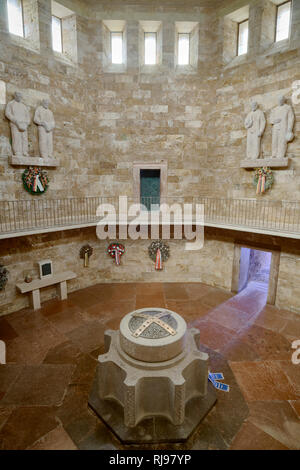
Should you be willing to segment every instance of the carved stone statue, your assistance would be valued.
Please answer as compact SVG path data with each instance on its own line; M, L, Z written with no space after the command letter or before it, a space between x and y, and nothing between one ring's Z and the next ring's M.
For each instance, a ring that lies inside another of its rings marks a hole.
M37 107L34 117L34 122L38 125L39 141L39 146L40 156L44 158L51 158L53 155L53 130L55 127L55 123L52 111L48 109L50 103L46 100L43 100L41 105Z
M287 143L293 140L294 136L293 132L294 121L295 119L294 112L291 106L287 104L284 96L279 96L279 105L272 110L270 118L270 122L273 126L272 133L272 158L284 158L286 153L287 147Z
M14 155L20 157L24 156L28 156L28 138L27 129L30 122L30 117L28 109L22 102L22 95L20 92L16 92L13 100L8 103L5 111L5 115L10 122L11 131L12 139L12 149Z
M247 116L245 120L245 127L247 130L247 159L258 159L260 155L261 137L265 129L266 122L264 114L258 107L257 102L253 102L251 106L252 110Z

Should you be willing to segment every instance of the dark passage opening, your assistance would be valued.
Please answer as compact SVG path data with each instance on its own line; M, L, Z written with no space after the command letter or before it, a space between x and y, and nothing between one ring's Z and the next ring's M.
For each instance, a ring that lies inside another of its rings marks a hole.
M258 288L268 291L269 281L271 262L272 253L254 249L243 247L241 249L240 267L239 278L239 285L238 292L243 290L251 283L256 284Z

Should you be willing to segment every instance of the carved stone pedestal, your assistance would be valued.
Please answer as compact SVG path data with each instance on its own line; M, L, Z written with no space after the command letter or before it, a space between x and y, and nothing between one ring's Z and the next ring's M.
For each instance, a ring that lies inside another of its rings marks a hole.
M9 157L9 162L11 165L18 166L27 166L46 167L57 167L60 165L59 161L53 158L29 157L21 157L13 155Z
M99 362L89 401L91 407L112 430L123 443L177 442L186 440L217 401L215 390L208 383L208 355L198 350L196 341L200 334L198 329L187 329L184 320L174 312L163 309L142 309L125 316L121 323L120 331L105 331L105 354L98 356ZM168 359L160 360L161 356ZM166 335L166 327L169 331Z
M289 163L289 158L274 158L268 157L270 158L264 158L253 160L245 160L241 161L240 166L242 168L259 168L266 167L275 168L288 167Z

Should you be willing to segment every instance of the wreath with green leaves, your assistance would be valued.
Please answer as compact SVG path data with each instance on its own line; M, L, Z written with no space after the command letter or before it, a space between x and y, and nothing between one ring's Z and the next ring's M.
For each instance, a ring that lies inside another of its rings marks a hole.
M121 256L124 254L125 250L125 248L123 244L117 242L113 242L108 246L107 251L107 253L113 258L115 258L115 253L117 250L120 255Z
M168 245L161 240L156 240L152 242L148 248L148 252L151 259L155 262L156 260L157 250L159 249L161 253L161 258L163 262L167 261L170 255L170 250Z
M48 176L46 171L38 167L29 167L22 173L22 178L24 187L30 194L35 195L39 195L45 193L48 187L49 181Z
M0 290L3 290L5 287L7 283L8 279L8 275L9 271L2 265L0 265Z
M274 181L274 176L272 171L271 168L267 167L262 167L264 168L256 168L255 171L253 180L253 184L257 189L256 193L259 194L259 193L263 193L267 190L273 185Z

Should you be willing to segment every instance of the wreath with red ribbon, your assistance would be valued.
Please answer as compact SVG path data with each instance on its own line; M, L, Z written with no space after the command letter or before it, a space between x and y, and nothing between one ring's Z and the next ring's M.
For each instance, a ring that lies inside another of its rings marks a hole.
M271 168L267 167L263 167L261 168L256 168L253 180L253 183L256 188L256 194L262 194L272 186L274 181L274 176L272 171Z
M123 244L117 242L113 242L108 246L107 251L110 256L115 259L115 263L118 265L120 265L120 259L123 254L124 254L125 250L125 248Z
M23 172L22 177L24 187L30 194L34 195L38 195L43 194L47 190L49 182L48 176L46 171L40 168L36 167L29 167Z
M168 260L170 254L170 250L168 245L161 240L154 240L148 248L148 252L150 257L155 263L155 269L158 270L162 270L163 266L162 262L164 262Z

